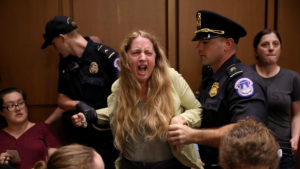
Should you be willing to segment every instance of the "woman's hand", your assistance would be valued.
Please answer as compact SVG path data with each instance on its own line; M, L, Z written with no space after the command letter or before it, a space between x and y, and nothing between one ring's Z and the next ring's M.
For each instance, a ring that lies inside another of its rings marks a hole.
M9 164L9 161L13 159L13 155L10 154L6 152L2 153L1 152L0 159L0 164L7 164L5 165Z
M293 138L290 140L291 146L291 150L294 155L297 151L298 149L298 143L299 139L297 138Z
M74 114L72 117L72 122L74 126L79 127L86 127L87 125L86 119L83 113L77 113L79 114Z

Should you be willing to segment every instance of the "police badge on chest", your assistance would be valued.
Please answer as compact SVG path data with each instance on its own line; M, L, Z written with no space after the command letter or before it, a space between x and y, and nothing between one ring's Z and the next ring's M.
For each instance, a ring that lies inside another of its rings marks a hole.
M91 62L89 68L89 72L92 74L97 74L99 70L98 64L95 62Z
M218 82L214 82L209 92L209 96L212 97L214 97L218 94L219 84Z

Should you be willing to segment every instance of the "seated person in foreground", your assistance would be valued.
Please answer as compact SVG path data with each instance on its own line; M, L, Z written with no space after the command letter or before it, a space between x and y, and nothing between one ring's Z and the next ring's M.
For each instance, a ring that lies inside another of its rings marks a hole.
M15 88L7 88L0 91L0 115L4 117L6 123L5 127L0 130L0 164L9 165L17 169L31 169L37 161L41 160L45 160L47 156L54 152L57 148L61 146L61 142L51 129L50 126L43 123L34 123L28 120L28 110L26 102L26 95L21 89ZM18 153L19 158L17 157L16 153Z
M64 146L60 148L51 155L47 161L40 161L35 164L34 169L104 169L104 163L100 155L96 152L94 148L78 144L73 144L65 146Z

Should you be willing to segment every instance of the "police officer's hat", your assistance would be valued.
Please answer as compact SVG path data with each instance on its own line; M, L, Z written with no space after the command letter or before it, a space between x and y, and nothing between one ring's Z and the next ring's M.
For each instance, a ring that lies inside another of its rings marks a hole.
M51 45L53 39L59 35L59 34L63 34L68 33L72 31L77 28L77 25L73 22L71 18L66 16L55 16L54 18L49 21L46 25L45 29L45 33L43 35L45 41L41 47L43 49L44 49L49 45Z
M192 41L211 39L217 37L233 38L236 44L237 43L238 43L240 37L244 37L247 33L245 29L242 26L235 22L225 17L213 12L205 10L201 10L196 13L197 26L197 30L195 31L195 35L196 34Z

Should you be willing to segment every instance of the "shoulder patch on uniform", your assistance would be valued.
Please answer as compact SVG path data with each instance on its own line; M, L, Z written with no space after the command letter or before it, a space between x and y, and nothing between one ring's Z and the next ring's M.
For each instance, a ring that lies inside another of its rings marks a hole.
M115 68L116 69L118 70L116 71L120 71L119 54L113 49L105 45L100 43L97 48L97 52L98 51L102 54L108 58Z
M99 44L99 45L97 49L99 52L107 56L108 58L109 59L113 58L118 57L118 53L116 51L109 47L103 44Z
M227 75L231 78L235 76L243 73L243 71L239 68L235 66L237 65L233 64L229 66L226 68Z
M234 87L236 90L238 95L242 97L247 97L253 95L254 91L253 82L251 79L247 78L243 77L245 78L241 78L236 81Z
M120 62L119 58L116 58L114 61L114 66L119 72L120 70Z

